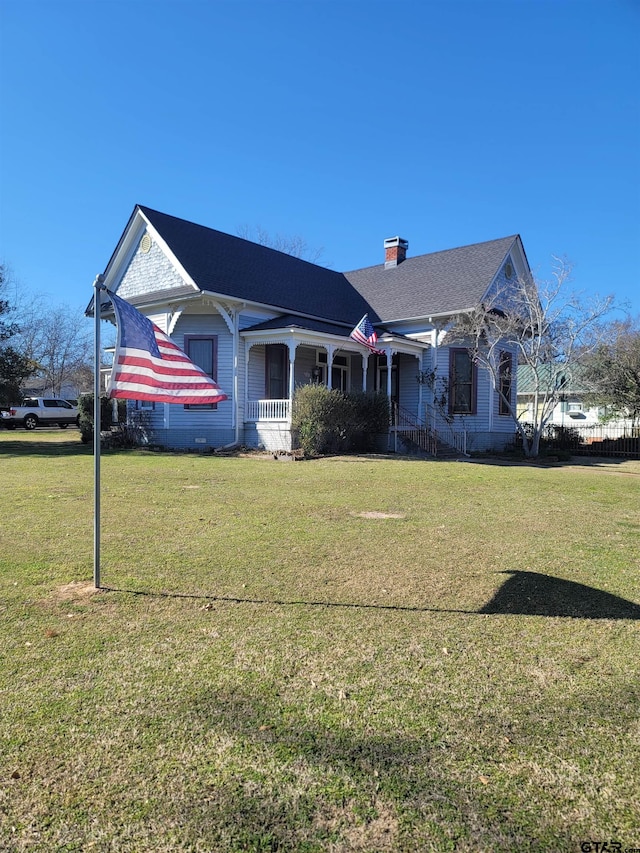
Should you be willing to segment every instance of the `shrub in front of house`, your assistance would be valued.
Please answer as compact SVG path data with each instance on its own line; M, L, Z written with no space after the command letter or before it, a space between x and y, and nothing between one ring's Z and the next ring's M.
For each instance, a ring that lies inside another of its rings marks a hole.
M85 444L93 441L94 407L94 393L82 394L78 401L79 425L81 440ZM109 429L112 424L113 401L105 396L101 396L101 425L102 429ZM118 400L118 417L120 421L126 420L126 400Z
M315 455L350 452L365 452L375 449L377 436L388 431L389 422L388 401L385 395L358 392L346 394L319 384L298 386L294 396L292 422L292 427L297 438L297 443L306 455Z
M389 425L389 400L385 393L350 392L347 397L351 405L351 437L352 449L357 452L371 452L377 449L379 435L388 435Z
M345 418L344 394L320 384L298 386L294 396L292 416L292 428L297 438L297 442L306 455L316 455L346 451L346 443L342 428Z

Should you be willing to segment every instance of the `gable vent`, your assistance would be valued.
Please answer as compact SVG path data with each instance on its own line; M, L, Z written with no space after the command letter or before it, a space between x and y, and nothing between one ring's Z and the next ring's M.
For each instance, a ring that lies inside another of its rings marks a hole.
M143 236L140 243L140 251L146 255L150 250L152 245L152 240L150 236L147 231Z

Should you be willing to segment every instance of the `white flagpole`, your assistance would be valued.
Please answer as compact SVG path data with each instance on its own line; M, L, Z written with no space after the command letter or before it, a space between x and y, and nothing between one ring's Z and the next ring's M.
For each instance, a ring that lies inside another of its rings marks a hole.
M100 467L101 433L100 365L101 361L100 343L101 299L104 280L103 275L98 275L94 282L94 431L94 560L94 585L96 589L100 589Z

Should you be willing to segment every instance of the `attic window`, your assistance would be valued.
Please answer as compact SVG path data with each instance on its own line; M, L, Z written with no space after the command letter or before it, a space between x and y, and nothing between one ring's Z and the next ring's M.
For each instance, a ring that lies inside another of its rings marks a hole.
M513 277L513 267L511 263L507 262L504 268L504 271L506 279L509 280Z
M142 238L140 244L140 251L145 254L149 253L152 245L152 240L149 234L145 233Z

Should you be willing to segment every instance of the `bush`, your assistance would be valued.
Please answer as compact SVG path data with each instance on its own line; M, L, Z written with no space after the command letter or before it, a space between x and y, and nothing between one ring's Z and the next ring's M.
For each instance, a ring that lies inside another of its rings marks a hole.
M292 419L292 426L300 446L306 455L314 455L349 452L365 452L374 449L376 436L387 431L389 424L389 407L387 397L382 394L366 394L362 392L346 394L322 385L311 384L298 387L294 396Z
M111 449L129 449L138 447L148 444L149 426L149 413L145 411L139 412L132 413L127 423L119 422L117 426L112 426L108 438L108 444Z
M318 384L299 386L294 396L292 416L292 428L296 432L300 446L307 455L316 455L326 453L337 452L342 449L343 439L341 432L341 424L344 420L344 396L339 392Z
M381 392L370 394L363 392L351 392L348 396L352 409L352 432L351 441L353 450L357 452L370 452L376 449L376 440L379 435L388 433L389 427L389 401L387 395Z
M94 393L88 393L81 396L78 401L79 421L79 426L81 437L81 441L86 444L93 441L94 412ZM101 429L109 429L113 422L112 418L113 404L112 400L103 395L101 398ZM126 420L126 401L118 400L118 420L122 421Z
M555 426L548 430L548 434L545 438L545 444L555 449L569 450L578 448L581 443L581 438L579 430L565 426Z

